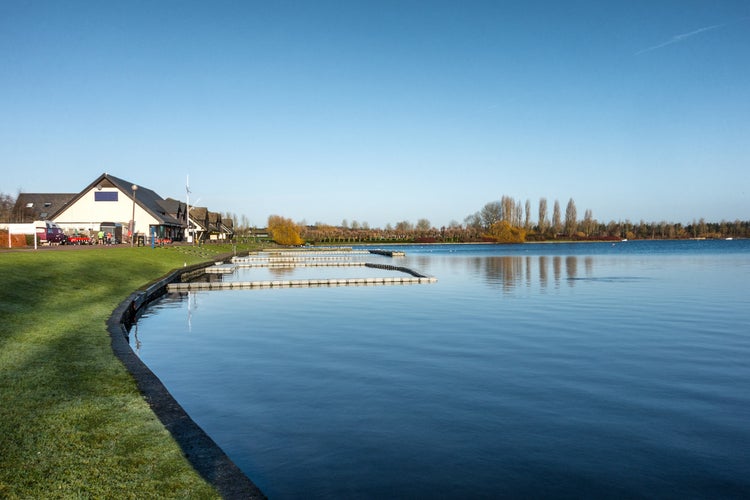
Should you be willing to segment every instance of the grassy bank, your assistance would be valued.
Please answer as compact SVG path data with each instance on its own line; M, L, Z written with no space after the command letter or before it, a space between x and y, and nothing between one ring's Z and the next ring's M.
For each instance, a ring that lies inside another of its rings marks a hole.
M83 497L134 498L165 497L215 498L218 494L191 467L170 435L151 411L137 390L134 381L112 353L105 323L115 307L132 292L173 269L204 261L231 248L208 245L204 247L136 248L95 248L69 251L52 249L0 253L0 497L18 498Z

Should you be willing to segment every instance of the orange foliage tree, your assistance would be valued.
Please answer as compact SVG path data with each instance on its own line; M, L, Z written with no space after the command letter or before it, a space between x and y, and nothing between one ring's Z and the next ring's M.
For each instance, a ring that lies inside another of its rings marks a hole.
M290 246L302 245L303 241L300 235L301 229L292 220L278 215L271 215L268 219L268 230L273 240L280 245L292 245Z
M488 232L485 236L499 243L522 243L525 241L526 231L521 228L512 226L508 221L502 220L491 225Z

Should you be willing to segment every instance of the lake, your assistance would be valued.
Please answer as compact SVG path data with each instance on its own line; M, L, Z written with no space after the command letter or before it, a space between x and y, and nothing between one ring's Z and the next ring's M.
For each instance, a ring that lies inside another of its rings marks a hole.
M133 348L195 420L270 498L598 497L725 498L750 497L750 240L555 244L405 246L406 258L364 257L367 261L405 266L439 279L429 284L264 289L171 293L156 303L139 320L130 337ZM386 271L365 268L248 269L223 280L325 277L370 277Z

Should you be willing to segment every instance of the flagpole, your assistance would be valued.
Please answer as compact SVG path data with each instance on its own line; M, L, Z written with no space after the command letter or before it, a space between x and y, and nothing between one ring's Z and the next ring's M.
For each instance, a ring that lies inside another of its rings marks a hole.
M189 196L190 192L189 187L189 173L186 179L186 203L187 209L186 218L187 224L188 242L192 244L193 242L192 235L190 229L190 214L189 216L190 211Z

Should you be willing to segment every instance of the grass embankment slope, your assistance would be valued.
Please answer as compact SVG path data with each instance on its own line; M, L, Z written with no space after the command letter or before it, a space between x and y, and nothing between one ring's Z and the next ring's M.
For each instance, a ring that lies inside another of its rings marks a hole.
M232 249L225 247L101 248L70 251L47 249L31 252L0 252L0 498L101 497L134 498L167 497L217 498L217 492L197 474L183 456L181 450L138 392L135 382L112 352L105 323L112 312L130 293L176 268L208 260L213 256Z

